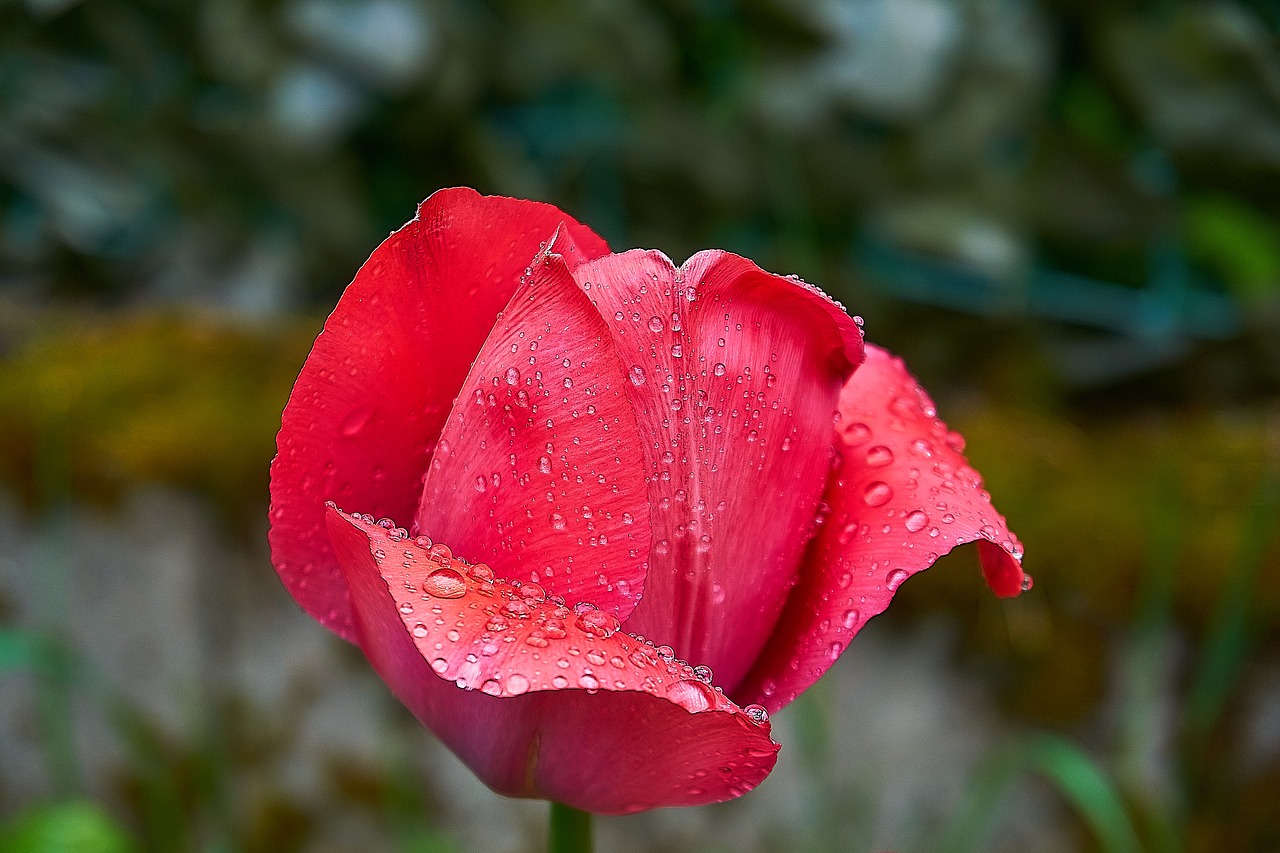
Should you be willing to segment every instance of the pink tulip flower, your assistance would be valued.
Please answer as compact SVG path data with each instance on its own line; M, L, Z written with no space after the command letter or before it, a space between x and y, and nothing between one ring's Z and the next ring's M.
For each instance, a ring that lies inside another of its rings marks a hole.
M723 251L702 251L677 268L658 251L610 252L599 236L552 206L453 189L435 193L363 265L319 335L286 405L271 474L271 549L278 574L300 605L323 625L358 646L401 701L491 788L509 796L545 798L602 815L722 801L748 792L770 772L777 757L767 718L820 678L869 618L884 610L902 582L957 545L976 541L987 582L999 596L1016 596L1025 585L1020 548L928 397L894 356L863 341L860 324L818 289Z

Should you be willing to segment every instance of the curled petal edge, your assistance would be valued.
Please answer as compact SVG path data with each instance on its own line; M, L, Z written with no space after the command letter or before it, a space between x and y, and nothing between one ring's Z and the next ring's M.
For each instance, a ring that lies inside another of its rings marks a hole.
M447 547L330 507L325 515L329 533L353 595L359 646L399 699L491 788L509 796L547 798L594 813L625 814L663 806L698 805L732 799L754 788L773 768L779 746L771 740L767 713L759 706L739 707L706 680L707 675L640 639L619 630L615 616L585 604L572 608L546 596L536 584L507 583L482 564L469 564L451 555Z
M938 419L934 404L897 357L877 346L866 345L866 359L843 388L833 437L836 459L822 500L830 511L801 562L800 577L766 646L734 698L744 702L758 702L773 712L791 701L825 673L869 619L886 610L900 585L956 547L976 542L985 580L998 598L1014 597L1031 587L1021 565L1022 547L993 505L980 477L963 456L963 439Z

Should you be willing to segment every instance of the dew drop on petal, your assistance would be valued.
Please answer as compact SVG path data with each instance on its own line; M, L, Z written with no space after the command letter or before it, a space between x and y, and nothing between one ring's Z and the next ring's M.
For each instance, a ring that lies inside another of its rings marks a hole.
M888 502L892 497L893 493L891 487L887 484L881 481L873 481L864 489L864 500L868 506L875 507L881 506Z
M924 528L928 523L928 517L923 511L915 510L906 516L904 523L908 531L913 532L918 532Z
M467 588L466 582L462 574L455 569L448 567L442 567L431 572L424 578L421 585L423 592L437 598L448 599L457 599L465 595Z
M576 626L581 630L590 635L607 639L617 632L620 626L618 619L609 612L592 609L579 614L575 622Z
M889 448L883 445L876 445L869 449L866 454L866 461L869 466L874 467L882 467L891 464L894 459L894 454Z
M712 705L712 698L710 694L712 688L698 680L681 680L670 686L667 691L667 698L689 711L695 713L707 710Z
M769 720L769 715L767 710L764 706L757 704L750 704L742 708L745 715L754 723L761 726Z
M886 583L890 592L895 590L908 578L908 571L898 568L890 571L886 577Z
M528 678L519 673L514 673L507 677L506 684L506 692L514 696L521 695L529 690L530 684Z

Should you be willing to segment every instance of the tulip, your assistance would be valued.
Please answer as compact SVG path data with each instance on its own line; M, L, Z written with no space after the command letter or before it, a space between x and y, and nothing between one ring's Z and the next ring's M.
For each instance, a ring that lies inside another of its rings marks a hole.
M885 609L901 582L959 544L977 541L985 577L997 596L1013 596L1030 583L1021 570L1021 550L963 455L963 440L938 420L933 404L895 356L864 342L860 323L818 289L723 251L702 251L677 268L658 251L609 252L601 238L553 206L453 189L434 193L363 265L318 336L285 409L271 474L271 545L274 567L298 603L324 626L358 646L399 699L493 790L605 814L724 801L754 788L772 769L777 753L768 718L822 676L868 619Z

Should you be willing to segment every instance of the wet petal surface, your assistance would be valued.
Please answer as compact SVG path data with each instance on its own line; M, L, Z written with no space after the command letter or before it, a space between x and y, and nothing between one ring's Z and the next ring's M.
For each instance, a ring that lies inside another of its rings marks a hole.
M422 478L453 400L472 362L528 263L559 227L572 238L580 253L572 262L602 255L608 247L588 229L551 205L480 195L469 189L440 190L420 205L417 217L379 246L357 274L327 322L303 368L286 407L271 472L271 545L273 562L285 585L308 613L341 636L354 639L351 602L324 527L324 501L333 500L397 519L411 519L421 493Z
M450 543L464 559L486 563L508 580L534 581L571 601L588 599L623 620L633 611L643 588L650 541L650 519L636 414L625 390L631 387L602 321L578 287L561 255L542 253L481 350L445 426L424 485L417 521L419 531ZM554 250L563 252L561 237Z
M532 584L517 586L494 577L491 569L454 559L444 547L330 508L327 524L353 595L359 641L369 660L399 698L486 783L504 795L550 798L595 813L621 814L662 806L703 804L734 798L759 783L775 765L777 749L763 708L739 708L705 680L706 672L675 660L669 649L655 648L621 631L615 616L589 606L566 607Z
M991 503L980 476L963 458L963 439L937 418L933 403L896 357L869 344L866 360L842 390L835 439L838 458L831 470L820 510L825 520L805 554L798 583L763 654L736 697L774 710L790 702L828 669L867 620L887 608L895 591L908 577L928 567L957 545L978 541L984 573L995 594L1004 597L1018 595L1026 581L1020 563L1023 550Z
M739 681L764 644L794 581L800 553L813 528L813 510L826 479L831 422L841 386L862 356L861 334L853 320L825 295L799 281L768 274L745 259L723 252L700 252L678 270L661 253L640 251L608 256L577 268L573 274L604 320L630 381L629 394L639 420L653 536L644 597L626 627L671 644L681 655L709 663L728 690Z

